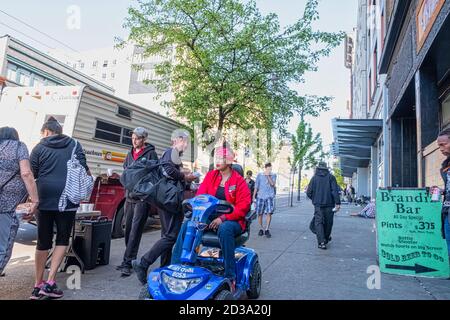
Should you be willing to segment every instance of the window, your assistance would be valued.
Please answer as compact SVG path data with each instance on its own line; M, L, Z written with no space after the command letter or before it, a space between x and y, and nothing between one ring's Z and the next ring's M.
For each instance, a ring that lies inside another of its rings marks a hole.
M36 87L40 87L45 85L45 79L42 77L35 75L33 75L32 82L32 86Z
M112 63L114 64L112 65L116 65L117 64L117 60L115 58Z
M108 65L108 60L105 60L103 64L103 67L107 67Z
M95 133L95 138L111 142L118 143L123 145L132 146L131 135L132 129L127 128L112 124L99 120L97 122Z
M17 67L15 65L9 64L7 66L7 79L12 81L17 82Z
M107 78L107 74L105 73L102 74L102 79L106 79Z
M110 78L113 79L115 79L115 73L111 73L111 74Z
M84 69L85 63L84 62L80 62L80 69Z
M94 67L94 68L98 66L98 61L93 61L92 67Z
M131 119L131 110L121 106L118 106L118 110L117 115L120 116L130 119Z
M446 99L442 102L442 107L441 105L442 111L441 109L442 119L442 128L445 128L450 122L450 95L448 95Z
M30 74L27 72L23 70L20 70L19 73L19 84L23 85L24 86L30 86Z

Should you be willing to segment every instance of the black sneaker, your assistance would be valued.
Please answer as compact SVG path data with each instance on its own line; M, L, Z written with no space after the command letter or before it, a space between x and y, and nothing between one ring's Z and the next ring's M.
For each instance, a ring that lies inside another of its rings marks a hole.
M63 291L60 290L55 283L52 285L45 283L39 292L40 295L54 299L58 299L63 297Z
M115 269L118 271L121 271L126 268L132 268L130 267L132 266L128 265L129 266L122 264L118 266L117 265Z
M264 230L260 229L260 230L258 234L259 236L263 236L264 234Z
M132 268L124 266L121 270L120 268L121 274L122 277L127 277L131 275L132 273Z
M271 238L271 234L269 230L267 230L265 231L265 235L267 238Z
M138 279L141 283L143 285L145 285L147 282L147 271L137 260L133 260L132 263L133 270L134 270Z
M324 250L328 249L327 248L325 243L322 243L318 245L318 248Z
M34 287L34 288L31 295L29 299L32 300L39 300L44 296L40 294L41 287Z

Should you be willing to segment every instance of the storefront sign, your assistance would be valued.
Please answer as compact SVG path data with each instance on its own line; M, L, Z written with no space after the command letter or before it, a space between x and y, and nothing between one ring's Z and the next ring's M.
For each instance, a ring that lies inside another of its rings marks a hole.
M417 43L417 53L422 49L423 45L429 34L439 13L441 10L446 0L420 0L416 17Z
M376 212L378 243L378 249L380 268L382 272L395 274L426 277L446 278L450 276L447 246L441 232L441 212L442 204L438 202L431 202L431 195L424 189L379 189L377 193Z

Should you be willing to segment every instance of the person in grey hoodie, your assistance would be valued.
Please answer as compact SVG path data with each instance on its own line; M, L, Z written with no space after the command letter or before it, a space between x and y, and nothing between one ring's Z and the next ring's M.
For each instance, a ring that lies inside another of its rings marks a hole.
M38 212L36 216L38 236L35 261L35 285L30 299L35 300L45 296L51 298L61 298L64 294L57 286L55 282L56 273L65 255L75 219L75 215L79 205L68 201L65 212L59 212L58 202L65 187L67 172L67 163L70 159L76 144L75 140L62 134L62 126L51 116L43 125L41 131L42 138L40 142L32 151L30 158L33 173L36 180L39 198ZM46 262L48 258L49 251L53 246L54 225L56 225L56 237L49 275L47 282L43 281ZM86 162L86 158L81 145L78 142L75 152L76 157L90 176L90 172Z
M311 199L315 208L314 217L314 228L318 242L318 247L321 249L327 249L328 242L331 241L331 237L334 215L333 208L336 207L336 212L340 210L340 198L339 194L340 190L335 177L328 170L326 163L320 162L313 177L310 182L306 193L309 199Z

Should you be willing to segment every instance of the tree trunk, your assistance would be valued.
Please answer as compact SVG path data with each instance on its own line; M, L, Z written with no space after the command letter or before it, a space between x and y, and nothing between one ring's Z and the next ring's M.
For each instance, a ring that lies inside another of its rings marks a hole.
M299 168L297 169L299 169L298 178L298 190L297 201L301 201L301 182L302 176L301 178L302 170L302 166L303 165L299 164Z
M290 175L292 176L292 179L290 191L290 207L293 207L294 188L295 171L295 167L293 171Z
M221 108L219 108L219 115L218 128L219 138L221 138L224 125L224 121L225 119L223 114ZM209 170L213 169L214 167L214 162L215 148L213 148L209 156ZM217 147L217 142L215 139L214 143Z

